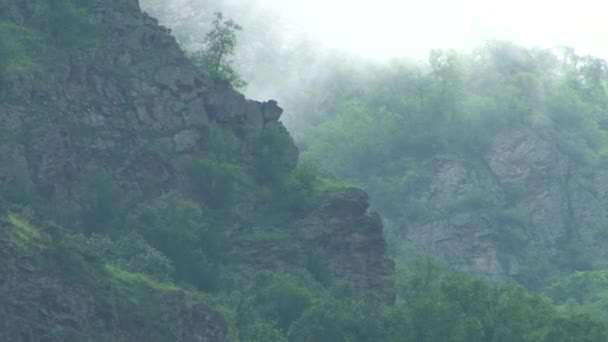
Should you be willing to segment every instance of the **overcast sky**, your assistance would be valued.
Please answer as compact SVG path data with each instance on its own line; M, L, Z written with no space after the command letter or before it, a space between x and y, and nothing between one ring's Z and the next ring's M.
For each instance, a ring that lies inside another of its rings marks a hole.
M557 1L537 0L415 0L261 0L263 5L277 12L295 30L303 30L331 46L347 49L359 55L373 58L408 57L424 59L431 48L466 48L478 45L485 40L494 38L508 39L525 46L544 46L567 45L575 48L579 53L608 58L608 4L598 0Z

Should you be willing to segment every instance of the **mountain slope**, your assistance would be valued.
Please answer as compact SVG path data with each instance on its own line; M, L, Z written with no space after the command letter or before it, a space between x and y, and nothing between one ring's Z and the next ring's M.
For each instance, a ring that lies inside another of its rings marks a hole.
M292 274L302 285L319 288L341 280L350 283L356 291L376 291L391 298L388 276L392 273L392 262L386 258L380 217L368 211L368 196L359 189L338 183L308 166L297 167L298 151L279 119L282 111L275 101L259 102L248 100L221 80L215 80L194 66L185 56L168 30L158 25L156 20L141 12L137 1L60 1L56 3L4 1L0 2L0 132L0 193L10 204L3 218L3 235L10 236L11 229L29 227L24 232L16 231L16 237L30 233L42 240L32 249L6 237L2 240L3 300L9 300L5 336L9 340L71 339L220 341L228 339L227 326L236 324L218 315L217 310L236 310L236 303L203 304L200 291L219 293L243 292L269 273ZM145 255L133 256L121 240L133 232ZM43 292L65 304L47 303ZM166 322L152 329L146 327L153 322ZM239 322L243 331L253 322ZM61 272L75 268L71 278ZM177 284L158 282L155 277Z
M605 186L607 133L605 124L608 107L606 62L590 56L580 56L568 49L525 49L506 42L493 42L470 53L437 50L430 55L430 67L401 65L378 68L373 76L353 72L348 80L339 84L332 107L335 114L324 123L306 132L301 132L305 158L317 161L341 177L365 187L401 242L411 244L446 261L451 269L478 275L491 280L517 280L528 286L539 288L558 277L574 271L602 267L606 260L606 227L607 219Z

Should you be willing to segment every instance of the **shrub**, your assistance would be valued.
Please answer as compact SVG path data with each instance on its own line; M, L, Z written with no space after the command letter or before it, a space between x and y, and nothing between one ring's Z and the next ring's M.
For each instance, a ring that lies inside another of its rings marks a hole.
M246 337L245 341L252 342L287 342L286 338L279 328L277 326L276 322L272 321L257 321L250 327L246 333Z
M211 290L217 288L219 279L219 269L227 249L227 240L223 231L210 219L199 205L177 192L171 192L154 201L138 205L128 219L129 226L144 236L152 245L171 259L175 267L177 279L187 281L202 289Z
M121 189L114 181L109 171L100 168L90 167L81 174L76 181L76 185L81 194L81 203L80 218L84 231L91 233L97 233L110 231L117 222L121 213L120 201L122 193Z
M259 136L257 144L258 147L255 166L256 178L261 182L267 184L279 184L283 183L290 168L290 159L296 148L289 134L283 125L278 122L267 123Z
M239 184L243 182L246 177L239 167L233 164L214 160L209 158L201 158L190 162L187 166L187 172L191 189L197 198L204 202L206 206L212 209L225 209L229 207L233 204Z
M288 274L262 274L251 288L250 293L246 298L239 306L238 317L238 324L241 328L241 331L245 333L260 320L266 321L275 322L277 327L285 334L293 321L297 320L304 311L312 305L314 296L312 291L304 285L303 280Z
M93 255L109 263L126 271L145 274L156 280L163 282L170 282L174 271L171 261L164 255L146 242L142 236L134 232L130 232L115 241L105 236L93 234L89 237L79 234L73 235L70 237L74 243L82 249L85 253Z
M306 288L299 284L295 278L285 275L275 275L270 280L257 294L256 302L261 306L265 316L273 320L277 321L278 327L285 331L289 330L289 325L299 317L312 303L312 293Z

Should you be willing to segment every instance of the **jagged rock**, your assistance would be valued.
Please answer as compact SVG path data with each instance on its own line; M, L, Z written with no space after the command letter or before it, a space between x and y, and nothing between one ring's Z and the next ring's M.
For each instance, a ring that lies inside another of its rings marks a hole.
M408 228L403 230L405 240L445 260L452 269L475 274L494 280L510 280L519 277L524 259L549 259L562 252L563 242L570 237L580 238L593 254L606 259L605 240L597 238L597 228L608 224L607 194L605 190L606 173L599 168L589 176L579 162L561 150L556 137L549 132L520 129L507 131L497 135L481 161L467 162L461 157L445 155L435 157L432 162L434 172L428 185L425 189L412 195L411 201L424 204L427 211L422 215L425 219L412 219L404 218L395 224ZM407 200L403 205L412 205Z
M319 207L297 225L301 229L304 239L311 242L317 246L321 246L328 257L333 271L337 276L351 280L360 288L364 289L377 288L386 289L390 288L386 278L386 274L391 274L394 269L394 263L385 256L386 243L383 236L383 228L382 221L376 212L366 212L370 202L368 196L363 190L356 188L347 188L329 192L320 202Z
M332 217L339 217L360 215L365 213L369 206L369 196L362 189L356 188L347 188L335 192L331 192L322 204L321 207L321 211L325 216Z
M265 122L264 119L264 115L262 109L263 105L261 105L257 102L249 100L247 102L247 113L246 115L248 124L251 129L257 131L261 130L263 127Z
M139 10L137 1L125 1L95 0L86 20L103 34L90 38L94 42L65 52L54 49L53 59L42 65L37 73L20 75L0 89L0 132L15 132L0 138L0 188L19 182L20 187L29 187L49 201L79 207L87 194L81 184L92 168L107 171L119 194L119 206L130 207L146 188L151 198L172 191L190 191L187 162L211 155L209 133L211 124L232 130L238 166L247 172L255 169L260 150L257 139L265 128L276 126L284 144L278 164L284 169L296 168L299 151L279 120L282 110L275 101L261 102L248 100L225 82L213 80L189 61L167 29L158 26L156 21ZM300 266L306 261L300 238L310 247L321 248L327 256L330 269L336 277L352 280L358 288L384 290L389 287L387 277L392 271L392 264L386 257L381 221L377 214L368 213L368 196L359 188L329 192L314 204L314 210L303 217L296 217L288 224L297 227L282 240L239 242L232 252L244 264L250 263L252 270ZM50 334L59 334L57 339L76 336L76 340L86 340L86 328L96 324L103 315L130 311L128 297L122 310L103 308L104 302L93 295L94 290L84 284L73 284L60 275L30 268L25 262L19 270L14 259L16 252L6 244L0 246L0 341L43 340ZM171 291L157 308L164 313L160 321L147 323L168 326L173 335L171 341L226 341L226 325L214 311L178 291ZM128 321L110 324L103 338L114 341L138 341L140 336L129 335L120 325ZM31 14L16 1L8 3L9 10L16 23L26 22ZM234 207L254 211L255 205L237 202ZM247 226L247 222L232 222L226 225ZM237 239L240 233L237 229L231 232ZM267 231L277 227L261 227Z
M262 110L263 112L264 122L275 121L277 121L280 117L283 111L283 109L278 106L277 102L273 100L269 100L269 101L264 103L263 106Z

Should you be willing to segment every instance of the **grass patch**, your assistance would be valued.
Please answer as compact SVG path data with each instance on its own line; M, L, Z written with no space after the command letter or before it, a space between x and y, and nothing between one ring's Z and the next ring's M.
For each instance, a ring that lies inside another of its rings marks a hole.
M6 233L14 244L25 250L29 250L33 248L38 249L43 249L45 240L42 234L24 218L18 214L13 212L9 212L6 218L7 223L9 224Z
M145 287L162 292L179 291L178 287L171 283L158 282L143 274L127 272L113 265L105 264L104 268L110 278L109 281L119 289L125 288L128 292L134 289Z

